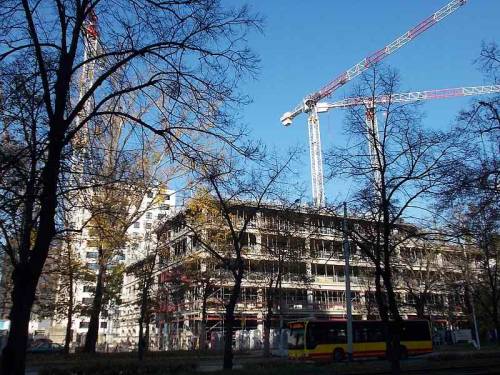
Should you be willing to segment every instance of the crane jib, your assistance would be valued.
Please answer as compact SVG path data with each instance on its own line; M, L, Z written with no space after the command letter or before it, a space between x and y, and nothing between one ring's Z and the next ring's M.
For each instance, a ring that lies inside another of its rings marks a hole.
M341 74L321 89L305 98L293 111L284 113L280 119L283 125L289 126L297 115L303 112L308 113L310 155L311 159L312 195L315 206L320 207L324 206L324 194L321 147L318 113L334 107L323 104L319 110L318 104L320 100L331 95L336 90L354 78L362 73L371 66L379 62L414 39L421 34L466 3L466 0L453 0L426 19L387 45L383 48L376 51ZM421 100L425 97L430 98L434 95L434 98L464 95L471 95L464 91L461 95L459 91L447 91L443 90L441 93L436 91L424 93L409 93L406 95L400 95L399 100L403 101L412 100ZM349 103L354 103L358 100L364 101L364 99L355 99ZM336 104L337 107L346 103Z
M308 97L316 102L330 95L346 83L370 67L379 62L421 34L466 3L466 0L454 0L399 37L384 47L376 51L348 70L340 75L317 92Z

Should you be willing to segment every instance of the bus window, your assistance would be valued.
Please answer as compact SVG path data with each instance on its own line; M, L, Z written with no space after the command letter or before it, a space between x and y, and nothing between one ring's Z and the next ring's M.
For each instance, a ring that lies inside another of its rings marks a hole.
M327 336L327 342L330 343L346 343L346 331L345 324L335 324L334 326L328 329Z
M321 325L316 324L318 323L309 323L307 327L306 342L306 348L309 349L314 349L318 344L322 344L325 343L325 338L326 340L324 329L325 328Z
M362 343L368 341L368 328L364 327L356 327L355 325L354 330L354 342Z
M385 340L384 334L381 326L379 325L374 325L370 327L369 326L367 341L370 342L384 342Z
M288 337L288 348L291 349L304 349L304 330L303 326L301 327L291 328L290 333Z
M403 324L401 338L402 341L427 341L431 340L430 334L429 323L426 321L405 321Z
M369 342L384 342L385 340L384 330L383 323L379 322L359 321L361 322L354 322L353 327L354 338L354 342L362 343Z

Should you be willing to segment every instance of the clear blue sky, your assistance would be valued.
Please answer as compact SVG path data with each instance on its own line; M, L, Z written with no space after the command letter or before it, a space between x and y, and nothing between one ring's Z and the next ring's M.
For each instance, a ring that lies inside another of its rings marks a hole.
M283 113L292 109L306 95L318 89L369 54L382 47L446 4L447 0L392 1L386 0L360 0L346 1L256 0L249 2L253 9L265 17L264 35L253 34L249 42L261 59L261 71L258 80L246 83L240 88L253 98L253 102L243 110L242 119L252 130L253 135L264 140L268 145L284 149L297 144L303 145L305 151L300 174L310 192L310 179L306 119L304 115L297 117L290 128L282 127L278 119ZM486 84L482 75L472 63L478 55L482 41L498 41L500 34L500 0L470 0L464 6L386 59L385 63L399 70L402 79L403 91L410 91ZM427 115L426 124L433 127L449 127L461 107L466 106L470 99L459 98L427 102L422 108ZM342 115L339 111L321 115L321 125L323 150L338 142L342 142ZM327 200L333 197L343 199L349 187L342 184L335 186L331 182L326 185ZM354 85L348 84L334 95L333 99L346 97Z

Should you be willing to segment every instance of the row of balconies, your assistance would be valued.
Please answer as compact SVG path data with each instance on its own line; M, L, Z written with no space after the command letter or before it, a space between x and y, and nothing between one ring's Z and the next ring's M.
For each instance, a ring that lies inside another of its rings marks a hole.
M431 269L440 270L444 268L451 271L456 268L456 264L445 258L437 257L435 265L419 264L418 259L405 258L398 254L394 259L394 265L396 266L408 268L413 263L412 270L418 270L423 267L426 268L431 267ZM320 251L311 253L309 249L304 249L302 259L304 262L323 261L328 264L345 262L345 258L342 252L338 252ZM251 256L264 259L270 255L261 251L261 246L257 245L252 245L247 247L246 245L244 253L246 257ZM370 262L365 257L358 253L351 253L350 258L349 258L352 265L357 265L370 266ZM172 257L177 260L178 260L196 251L202 250L201 248L188 246L186 252L177 254ZM282 251L286 251L285 247Z
M340 313L345 312L345 303L340 301L338 302L314 302L312 303L305 300L296 300L294 301L285 301L275 308L275 312L304 312L313 311L338 312ZM176 304L165 303L160 305L160 312L171 312L169 313L182 312L184 313L189 312L193 313L197 311L201 312L202 304L200 301L193 301ZM263 311L266 307L264 303L255 301L238 302L235 309L238 311L245 310L259 312ZM207 311L224 311L224 305L219 301L208 300L207 303ZM365 305L361 302L355 301L352 305L353 312L362 313L365 309Z
M293 301L284 301L274 309L274 313L283 313L287 314L312 312L316 313L321 312L342 314L346 313L345 301L309 302L306 300L295 300ZM177 304L165 304L160 310L160 312L177 313L201 313L202 306L200 301L194 301ZM258 313L259 312L265 312L266 306L262 302L252 301L238 302L235 309L240 312L242 311ZM426 311L437 315L446 313L444 311L451 311L459 314L463 313L463 309L459 306L448 306L441 304L433 304L431 303L426 305ZM353 314L364 314L368 311L365 301L354 300L352 304L352 310ZM212 301L207 301L207 311L210 313L223 313L225 309L223 305L220 301L216 303ZM415 309L413 305L400 303L400 313L405 314L415 314ZM376 305L374 307L376 311Z

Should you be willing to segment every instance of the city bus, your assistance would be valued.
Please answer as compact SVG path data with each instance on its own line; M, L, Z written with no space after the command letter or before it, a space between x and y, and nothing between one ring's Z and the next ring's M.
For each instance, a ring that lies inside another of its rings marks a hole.
M325 321L306 320L289 322L288 355L290 359L324 360L341 361L346 357L347 349L347 333L346 321ZM386 324L381 321L353 321L353 357L386 357ZM422 320L405 320L402 325L401 342L401 359L411 355L423 354L432 352L432 339L429 322Z

